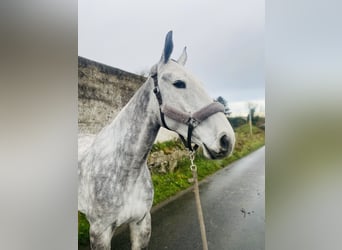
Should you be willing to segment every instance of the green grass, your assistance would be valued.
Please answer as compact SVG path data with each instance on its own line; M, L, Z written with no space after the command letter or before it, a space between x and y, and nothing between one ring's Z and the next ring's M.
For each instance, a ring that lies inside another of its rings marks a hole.
M89 224L84 214L80 212L78 212L78 244L81 245L85 245L89 244Z
M182 145L178 140L169 140L171 141L167 141L160 143L161 142L155 143L152 147L151 152L152 152L163 150L166 154L174 149L184 149L183 143Z
M246 124L235 129L236 142L233 154L229 157L218 160L209 160L205 158L201 149L199 149L196 153L195 163L197 167L199 181L207 176L212 174L226 166L230 163L248 154L264 145L265 143L264 131L256 127L253 127L253 133L252 137L250 134L249 126ZM192 178L192 174L189 168L190 164L188 157L185 157L178 161L178 165L175 171L176 172L163 174L152 173L152 178L155 193L154 198L153 205L157 204L185 189L192 185L187 179ZM79 244L83 245L89 243L89 237L88 233L89 229L89 225L84 215L79 212L78 218L79 220ZM184 147L178 139L161 143L157 143L152 147L152 152L162 150L166 153L171 152L173 148L184 149Z

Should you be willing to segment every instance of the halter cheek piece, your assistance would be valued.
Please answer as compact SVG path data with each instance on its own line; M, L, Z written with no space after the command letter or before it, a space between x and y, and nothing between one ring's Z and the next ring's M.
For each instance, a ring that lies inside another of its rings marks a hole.
M194 151L198 148L198 144L192 147L191 139L193 130L203 121L212 115L219 112L224 112L224 107L221 103L213 102L192 114L186 113L173 108L163 103L158 83L158 78L157 74L153 74L155 75L151 75L154 83L154 87L153 91L158 101L161 120L162 124L166 129L171 130L167 125L165 121L165 115L171 119L182 123L188 126L187 141L183 136L178 133L178 134L181 139L183 143L190 151Z

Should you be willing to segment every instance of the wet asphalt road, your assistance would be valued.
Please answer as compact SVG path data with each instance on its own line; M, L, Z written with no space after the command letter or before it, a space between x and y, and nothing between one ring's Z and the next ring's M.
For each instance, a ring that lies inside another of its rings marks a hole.
M264 249L265 245L264 237L265 215L265 146L246 157L233 163L228 167L218 172L214 175L208 178L200 187L200 191L201 199L205 221L208 241L208 246L210 250L219 250L223 249L232 250L258 250ZM148 250L160 250L164 249L183 250L193 250L202 249L202 245L193 192L189 192L181 197L158 210L152 214L152 234ZM112 243L112 249L126 250L130 250L129 234L127 230L122 233L114 237Z

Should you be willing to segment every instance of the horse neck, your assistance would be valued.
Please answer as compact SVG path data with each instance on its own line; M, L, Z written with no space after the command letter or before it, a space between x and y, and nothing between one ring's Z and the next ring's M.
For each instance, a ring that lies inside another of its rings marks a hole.
M128 156L127 162L129 166L133 163L133 167L146 161L149 151L150 151L155 140L160 127L159 122L159 113L158 104L156 98L153 94L153 81L149 78L139 89L119 114L117 118L113 122L116 132L117 144L120 152Z

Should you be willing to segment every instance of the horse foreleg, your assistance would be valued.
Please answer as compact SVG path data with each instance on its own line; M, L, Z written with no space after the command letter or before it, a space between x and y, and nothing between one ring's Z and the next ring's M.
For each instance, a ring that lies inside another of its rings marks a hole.
M90 236L90 245L92 250L110 250L111 248L111 240L112 238L114 233L115 227L111 226L102 231L97 228L94 226L90 226L89 234Z
M133 222L129 224L130 228L130 233L132 246L131 250L139 250L147 247L150 239L151 233L151 216L149 212L148 212L142 220L137 222Z

